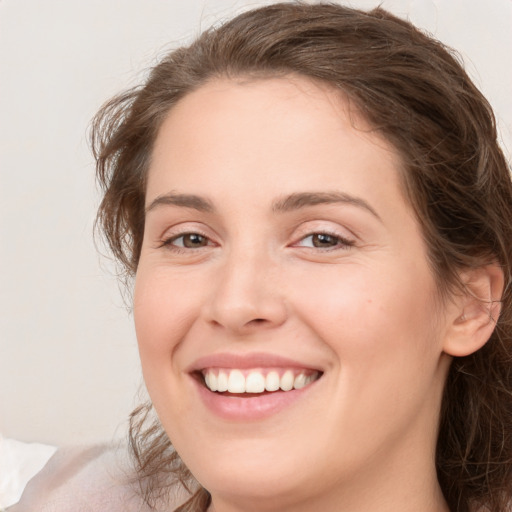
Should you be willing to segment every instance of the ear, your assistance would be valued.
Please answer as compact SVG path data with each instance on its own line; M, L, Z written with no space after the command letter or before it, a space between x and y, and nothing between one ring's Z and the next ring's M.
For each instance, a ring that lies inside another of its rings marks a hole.
M501 301L504 285L504 276L501 268L497 263L474 269L466 270L461 273L461 281L465 284L465 289L453 298L453 302L448 308L448 328L443 345L444 352L450 355L459 357L469 355L481 348L489 339L494 329L501 310Z

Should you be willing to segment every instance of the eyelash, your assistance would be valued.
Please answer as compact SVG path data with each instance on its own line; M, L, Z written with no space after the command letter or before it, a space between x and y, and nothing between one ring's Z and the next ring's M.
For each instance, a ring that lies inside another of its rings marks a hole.
M212 245L211 241L209 237L200 232L196 231L190 231L170 236L162 241L159 247L165 247L177 253L181 253L186 252L193 250L197 250ZM190 247L175 245L175 242L180 239L183 239L188 236L196 236L205 239L206 245L194 248Z
M347 250L355 245L355 241L344 237L334 232L324 231L316 231L308 234L300 238L299 241L292 245L302 247L307 247L314 250L318 250L323 252L337 250ZM313 247L301 245L300 243L303 242L309 238L314 239L314 237L319 237L321 236L329 237L335 241L336 241L336 245L325 247Z
M302 237L291 246L294 247L303 247L324 252L336 250L347 250L355 245L354 241L346 238L336 233L327 231L314 231L316 232L311 232ZM200 232L192 231L171 236L163 240L162 241L159 247L165 247L177 253L181 253L190 251L194 251L213 245L209 237ZM337 243L333 246L323 247L318 247L301 245L301 242L303 242L309 238L313 241L314 237L320 237L322 236L329 237ZM178 240L183 239L188 236L195 236L200 237L206 241L206 244L198 247L189 247L181 246L174 244Z

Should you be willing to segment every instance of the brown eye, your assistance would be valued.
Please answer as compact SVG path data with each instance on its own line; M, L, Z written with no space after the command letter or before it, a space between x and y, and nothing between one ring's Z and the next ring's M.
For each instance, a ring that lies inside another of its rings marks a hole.
M164 243L164 245L178 247L178 248L195 249L204 247L209 245L209 239L206 237L198 233L187 233L174 237Z
M311 242L314 247L319 248L327 248L334 247L338 245L340 241L338 237L329 234L323 233L319 233L311 235Z
M306 236L299 241L295 246L316 249L347 249L353 246L354 242L343 237L342 236L325 232L319 232L315 233L312 233Z
M190 248L194 248L203 247L208 244L208 239L200 234L194 233L190 233L181 236L182 240L183 247Z

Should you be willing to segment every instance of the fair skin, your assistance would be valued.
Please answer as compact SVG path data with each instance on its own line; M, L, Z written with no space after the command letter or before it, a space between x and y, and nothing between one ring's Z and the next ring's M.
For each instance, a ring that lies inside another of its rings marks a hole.
M134 313L144 376L150 396L173 445L196 478L212 494L212 510L219 512L252 511L441 512L448 511L436 479L434 456L441 396L450 361L449 350L466 353L486 341L487 331L468 349L464 344L462 313L465 305L459 300L440 301L418 224L399 183L400 158L389 144L363 122L339 94L299 77L242 81L215 80L188 95L172 109L159 131L148 176L145 233L135 286ZM298 390L248 393L210 391L204 381L234 371L257 382L274 371L281 379L287 373L302 380Z

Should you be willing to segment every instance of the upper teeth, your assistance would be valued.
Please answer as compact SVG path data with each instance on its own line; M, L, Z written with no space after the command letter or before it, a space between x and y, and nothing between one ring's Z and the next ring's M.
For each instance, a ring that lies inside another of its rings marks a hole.
M209 369L203 371L204 380L207 387L212 391L236 393L261 393L265 391L276 391L280 389L284 391L302 388L318 378L319 373L305 370L300 371L286 370L282 375L276 370L272 370L267 373L260 370L255 370L243 371L238 369L224 370L217 370Z

